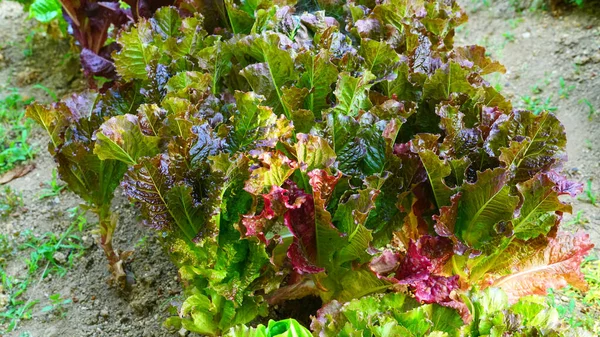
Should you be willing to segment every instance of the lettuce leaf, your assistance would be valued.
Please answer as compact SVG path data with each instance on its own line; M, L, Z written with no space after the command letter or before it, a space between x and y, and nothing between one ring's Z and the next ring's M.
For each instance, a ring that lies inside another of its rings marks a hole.
M276 321L270 320L267 326L260 325L255 328L249 328L243 325L232 328L230 330L225 336L228 337L311 337L312 333L306 328L301 325L294 319L288 319L286 320Z
M421 305L413 299L402 294L392 294L369 296L354 300L344 304L334 301L323 307L313 319L311 328L317 336L350 336L363 335L371 335L392 336L396 335L409 336L428 336L434 332L453 334L464 324L456 311L434 304Z
M511 246L507 249L505 257L511 256L508 263L503 264L512 271L509 275L496 274L490 273L485 283L490 286L500 288L506 292L510 302L515 302L521 297L534 294L545 295L548 288L559 289L569 284L584 291L587 287L579 267L584 257L594 245L589 242L589 236L583 233L571 234L560 232L556 238L543 239L527 245L520 244Z

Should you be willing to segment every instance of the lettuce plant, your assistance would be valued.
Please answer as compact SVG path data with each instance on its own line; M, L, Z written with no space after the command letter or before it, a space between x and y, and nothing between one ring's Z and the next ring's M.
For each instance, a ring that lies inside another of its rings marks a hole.
M334 336L426 336L433 337L456 336L568 336L569 328L560 322L558 312L544 303L545 299L529 296L521 298L517 303L510 304L508 297L504 292L496 288L489 288L482 292L465 294L464 298L474 316L469 324L464 324L457 312L436 304L423 305L411 298L399 293L374 295L356 299L344 304L334 301L320 310L311 325L316 335L321 337Z
M127 169L127 165L117 160L101 160L93 151L96 140L95 135L97 129L101 127L104 119L114 114L122 114L133 111L137 108L139 101L135 96L129 97L124 88L115 88L103 94L87 92L73 96L51 106L47 107L37 104L29 106L27 110L27 116L33 119L47 131L50 139L48 149L56 161L60 178L67 183L68 187L90 205L90 209L99 217L100 244L104 251L115 281L124 286L126 279L126 273L123 267L123 261L131 252L120 253L112 247L112 238L116 227L117 215L111 212L110 208L114 193Z
M86 139L78 137L78 128L61 109L68 101L52 108L32 107L29 112L59 141L50 147L61 167L62 139L71 139L85 149L74 155L117 166L105 192L111 196L118 180L129 198L138 204L146 224L159 232L167 252L179 269L187 297L170 323L205 335L220 336L234 326L245 324L299 299L324 306L383 296L408 302L415 312L400 304L399 315L407 318L388 317L390 324L418 324L422 317L442 323L418 327L419 331L448 330L481 317L467 292L500 287L511 304L523 297L568 284L585 289L579 265L592 246L585 234L570 235L559 230L561 216L572 209L558 197L577 193L581 187L557 173L565 157L565 130L553 114L517 110L484 79L487 74L506 71L502 65L489 59L480 46L453 47L454 28L467 20L455 1L386 1L380 2L275 3L226 1L208 7L190 3L159 9L151 19L143 19L118 37L119 51L112 53L120 81L116 89L93 101L89 95L77 98L86 109ZM86 193L67 177L68 184L86 199ZM93 204L107 204L110 199L88 199ZM69 173L72 165L61 168L61 176Z
M69 31L73 36L81 49L80 58L85 75L90 79L90 84L94 87L93 77L102 77L108 80L114 80L116 76L114 65L110 54L119 47L114 41L115 34L123 27L130 25L141 17L150 17L158 7L174 4L173 0L148 1L144 0L129 0L125 1L117 0L100 1L94 0L60 0L58 11L61 6L63 15L69 25ZM44 3L53 3L53 1L45 1ZM37 0L32 7L39 2Z

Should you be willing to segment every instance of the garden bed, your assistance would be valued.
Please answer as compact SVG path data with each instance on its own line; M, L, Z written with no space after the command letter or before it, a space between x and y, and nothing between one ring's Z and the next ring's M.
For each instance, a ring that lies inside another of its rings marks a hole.
M481 44L507 67L508 74L487 79L510 94L516 106L519 102L529 109L554 107L567 132L569 160L565 168L572 179L590 186L589 193L573 199L574 216L566 216L564 228L570 231L582 229L589 233L596 246L600 246L600 210L591 203L599 192L600 116L594 116L585 100L595 109L600 109L600 46L589 41L600 41L600 15L584 10L573 10L556 17L544 12L516 13L504 3L475 7L471 1L463 1L471 20L458 33L455 44ZM60 250L66 255L64 276L55 274L42 280L39 274L45 263L32 279L21 299L31 302L39 301L31 310L31 318L18 321L18 329L7 336L96 336L161 336L176 335L162 327L163 320L173 314L167 311L171 303L181 304L178 274L151 231L142 226L139 213L118 189L112 209L119 214L119 225L114 246L122 250L135 250L130 268L137 280L130 289L124 291L106 284L109 277L102 250L95 242L96 234L92 231L95 218L90 215L82 232L76 229L67 241L84 248ZM0 38L5 41L0 62L0 84L5 84L5 90L15 87L23 97L33 97L46 102L52 98L37 84L41 84L60 97L84 87L75 57L68 57L69 46L48 37L36 36L33 44L25 41L34 23L26 21L19 5L4 1L0 3L0 15L4 17L0 27ZM0 232L12 240L12 255L7 255L6 273L16 279L27 279L29 270L22 261L31 257L32 248L16 249L26 243L38 244L27 231L38 238L48 232L63 233L79 220L68 211L82 203L80 199L68 190L40 201L40 196L48 187L55 164L46 150L47 138L37 126L32 133L32 143L37 146L36 168L27 175L8 184L12 190L22 194L23 203L13 214L1 221ZM574 293L561 293L558 297L559 305L567 305ZM52 294L60 294L60 299L71 300L61 304L52 304ZM51 310L41 310L52 305Z

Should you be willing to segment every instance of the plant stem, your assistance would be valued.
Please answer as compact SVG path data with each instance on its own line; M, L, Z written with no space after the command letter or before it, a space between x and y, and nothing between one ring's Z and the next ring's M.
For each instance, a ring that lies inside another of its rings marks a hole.
M118 255L115 251L112 245L112 239L114 232L116 228L116 221L113 221L113 217L112 213L108 207L100 207L93 211L97 214L99 220L100 234L101 234L100 241L101 246L104 251L108 261L111 266L118 262L120 259Z
M124 267L124 261L131 251L123 254L118 254L113 247L112 242L113 235L117 224L117 215L111 212L108 205L103 205L103 206L95 208L93 212L97 214L99 220L100 234L100 244L104 252L109 264L109 269L113 276L112 280L118 284L123 288L126 287L128 281L127 274Z

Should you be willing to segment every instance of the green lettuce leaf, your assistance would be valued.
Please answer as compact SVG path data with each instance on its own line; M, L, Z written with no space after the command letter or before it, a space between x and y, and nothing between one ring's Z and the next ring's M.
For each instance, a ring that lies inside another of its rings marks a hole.
M448 65L437 70L434 75L426 80L423 86L423 96L429 99L437 100L441 101L449 99L451 93L461 93L469 95L473 95L476 89L472 86L467 77L470 75L470 71L460 66L458 63L450 62Z
M286 117L291 118L291 113L283 103L282 88L298 78L298 74L295 70L294 61L289 51L280 48L281 38L278 34L269 34L264 36L258 36L249 40L241 41L238 45L242 51L259 62L248 65L241 72L255 92L266 97L266 105L271 106L276 114L284 113Z
M462 330L463 332L477 335L490 335L494 336L509 335L516 335L529 336L543 334L559 336L563 336L567 335L565 330L560 327L558 312L553 308L548 307L541 298L526 297L511 306L509 303L508 296L502 290L495 288L489 288L481 292L472 294L471 301L473 307L474 321L467 327L466 325Z
M314 55L308 52L298 55L297 60L305 68L298 82L299 87L307 88L310 92L305 99L305 108L313 112L317 118L321 116L321 112L330 106L330 95L332 91L331 86L337 81L338 69L331 61L330 53L325 50L321 50L318 54Z
M571 206L562 202L558 199L559 194L556 190L556 186L551 179L544 175L538 175L532 179L518 185L519 191L524 199L519 211L519 216L513 222L513 231L517 238L525 240L536 237L540 235L546 235L553 227L559 223L563 212L571 213Z
M34 18L38 21L44 23L49 23L53 20L61 17L62 12L62 8L60 2L56 0L34 0L29 7L29 14L30 18Z
M152 61L159 58L159 48L151 43L153 39L150 23L146 21L141 21L131 31L125 32L121 35L117 41L122 46L122 50L116 53L113 57L115 61L115 66L118 72L126 81L135 79L144 80L148 80L149 78L147 67L149 67Z
M341 73L334 93L337 99L337 103L334 109L334 113L345 116L355 117L359 114L360 110L367 110L372 106L368 96L368 92L375 77L367 70L363 75L359 77L354 77L347 73Z
M143 134L139 119L136 115L125 115L113 117L100 126L99 131L95 134L96 140L94 152L101 160L111 159L112 160L118 160L128 165L135 165L140 158L153 156L158 154L160 138L157 136L150 136Z
M363 39L361 42L360 52L366 63L366 69L379 78L382 78L391 73L392 73L400 59L398 55L390 45L385 42L381 42L369 39Z
M418 152L424 167L427 172L429 182L433 190L435 201L438 207L446 206L450 204L450 198L454 193L454 191L446 185L444 179L451 174L451 166L446 164L431 150L426 150Z
M232 116L233 132L231 133L230 142L233 151L245 149L249 145L254 143L259 139L264 139L266 128L276 123L276 117L273 113L271 108L260 105L264 98L251 92L248 93L236 92L235 96L236 102L236 108Z
M508 179L506 171L500 168L493 170L488 170L478 174L477 181L473 184L467 183L463 185L461 190L462 194L458 207L458 213L454 227L456 235L467 244L477 249L483 248L488 243L498 234L497 225L511 220L515 210L519 202L519 197L511 195L510 187L507 184Z
M68 126L68 119L64 116L70 112L64 110L68 108L63 104L59 103L52 107L49 107L38 104L32 104L27 109L26 115L35 121L44 128L50 138L50 142L48 147L51 154L55 153L59 147L63 144L64 141L61 137L61 132Z
M286 320L276 321L270 320L267 326L260 325L255 328L250 328L243 325L230 329L228 333L224 336L229 337L312 337L311 331L301 325L294 319L288 319Z
M343 336L370 335L393 336L397 335L408 336L426 336L436 331L454 334L464 323L456 311L433 304L421 305L413 299L403 294L395 293L391 294L368 296L342 304L335 301L322 308L312 322L311 327L317 336ZM385 316L380 313L387 313Z

